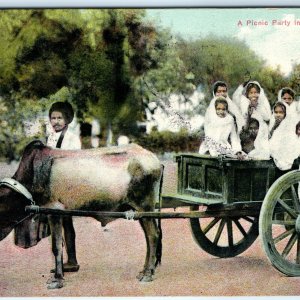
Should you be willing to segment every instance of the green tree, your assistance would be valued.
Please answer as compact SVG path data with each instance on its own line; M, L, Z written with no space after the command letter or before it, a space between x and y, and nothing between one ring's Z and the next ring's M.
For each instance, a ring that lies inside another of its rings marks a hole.
M203 90L207 96L206 101L210 100L212 93L211 89L214 82L218 80L222 80L227 82L231 93L243 81L245 72L248 72L255 77L259 72L264 61L258 57L245 43L231 37L221 37L211 36L202 39L185 41L184 39L179 40L179 54L184 63L189 71L195 75L194 84L197 86L201 85Z
M273 106L277 100L278 91L283 87L287 85L287 80L283 75L279 68L274 69L270 67L266 66L264 66L257 76L256 78L261 84L265 91L266 95L268 98L270 102L271 106Z
M149 107L149 103L156 102L156 108L159 107L167 113L167 115L175 113L170 110L170 95L176 95L180 104L182 104L183 108L186 108L188 103L191 103L190 97L195 90L195 85L193 84L194 74L188 71L184 63L179 56L176 40L172 38L171 34L165 30L160 32L160 44L155 53L157 68L149 70L136 79L135 85L137 90L141 96L144 107L148 109L149 112L154 113L155 109ZM182 109L177 115L184 122L187 109Z
M291 72L289 77L288 78L288 86L295 90L296 93L299 97L300 89L300 64L294 64Z
M142 108L134 90L133 82L137 76L141 76L145 71L156 67L156 57L152 55L153 50L158 44L158 37L154 28L151 24L144 23L144 10L125 10L120 9L88 10L49 10L16 10L0 11L0 22L0 56L4 58L0 65L1 77L0 77L2 102L17 118L11 121L11 132L20 126L20 121L24 115L18 104L22 101L26 101L42 112L42 99L47 99L58 91L65 87L69 90L73 102L76 106L79 118L85 120L94 117L101 120L108 128L114 128L118 131L120 125L132 126L140 117Z

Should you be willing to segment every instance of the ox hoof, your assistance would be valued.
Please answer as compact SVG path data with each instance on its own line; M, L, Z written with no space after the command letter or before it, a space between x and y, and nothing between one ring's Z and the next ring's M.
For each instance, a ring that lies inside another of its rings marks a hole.
M154 272L150 270L146 271L144 271L140 272L137 276L137 279L141 282L149 282L153 281L153 274Z
M76 264L65 263L64 265L63 263L63 271L66 272L78 272L78 271L80 267L80 265ZM55 269L51 269L50 273L51 271L51 273L55 273Z
M63 287L63 278L49 278L47 282L47 289L58 289Z

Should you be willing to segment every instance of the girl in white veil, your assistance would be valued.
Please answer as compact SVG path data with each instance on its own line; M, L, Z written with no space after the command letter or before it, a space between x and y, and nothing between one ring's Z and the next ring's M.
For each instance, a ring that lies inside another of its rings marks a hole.
M208 124L205 124L205 140L201 143L199 151L200 154L204 154L208 151L212 156L223 155L233 156L237 155L239 159L239 154L241 154L241 147L239 137L236 132L236 128L233 117L228 113L228 104L227 100L223 97L217 97L214 104L215 105L214 110L211 114L213 121ZM231 145L228 141L229 137L230 138Z
M270 137L269 143L270 147L270 152L277 167L281 170L289 170L292 166L295 159L299 156L300 152L300 140L297 134L297 123L299 123L299 119L292 117L287 114L287 104L280 101L275 104L273 110L273 114L269 125ZM284 116L282 120L282 118L284 112ZM281 114L281 120L279 119Z
M263 89L257 81L250 81L245 87L243 91L243 93L240 100L240 107L242 115L246 120L250 112L250 115L255 111L260 114L263 120L267 122L270 120L271 116L271 111L270 104L265 94Z
M245 124L245 120L242 116L240 111L236 104L229 98L228 93L228 88L226 83L222 81L218 81L214 83L213 88L213 98L210 102L205 114L204 126L208 126L211 122L214 122L215 114L215 102L217 98L221 96L225 98L228 104L228 110L230 114L234 117L237 127L237 131L240 132Z
M247 124L243 130L240 135L242 150L247 153L247 157L251 159L257 159L266 160L270 159L270 151L268 137L268 127L266 123L262 119L260 115L256 112L254 112L251 117L248 121Z
M287 114L292 116L293 117L298 117L296 116L300 114L300 106L299 101L296 101L295 98L295 91L288 87L285 87L278 91L278 101L281 101L286 103L287 105Z

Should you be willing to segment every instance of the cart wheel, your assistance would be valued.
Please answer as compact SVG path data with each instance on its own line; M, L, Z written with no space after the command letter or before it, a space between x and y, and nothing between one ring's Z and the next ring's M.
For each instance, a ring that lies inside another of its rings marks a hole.
M300 205L298 191L298 184L300 181L300 171L296 170L285 174L275 181L266 195L262 206L259 221L259 227L264 249L269 260L276 269L289 276L300 276Z
M245 251L256 239L258 235L258 217L248 216L243 217L217 217L197 219L190 219L190 223L194 238L199 246L204 250L210 254L222 258L233 257ZM198 210L200 206L192 206L190 210Z

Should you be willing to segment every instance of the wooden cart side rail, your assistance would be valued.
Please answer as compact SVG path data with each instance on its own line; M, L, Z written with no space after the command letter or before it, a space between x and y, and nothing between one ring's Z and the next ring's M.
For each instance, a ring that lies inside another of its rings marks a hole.
M115 212L93 211L71 210L64 210L47 208L43 208L35 205L26 206L25 211L30 213L50 215L60 215L64 216L67 215L71 216L90 217L103 217L118 218L122 218L130 220L135 220L143 218L167 219L180 218L209 218L218 216L219 217L229 217L235 216L239 217L244 216L259 216L260 207L245 207L238 210L234 209L223 208L214 210L202 211L178 212L163 212L159 211L149 212L140 212L131 210L123 212Z
M215 199L206 198L184 194L179 194L175 193L177 194L165 194L161 195L161 200L162 198L161 204L161 208L174 208L183 206L198 205L205 205L210 206L208 205L223 204L224 202L225 201L221 198L213 198Z

